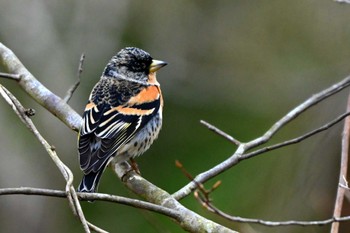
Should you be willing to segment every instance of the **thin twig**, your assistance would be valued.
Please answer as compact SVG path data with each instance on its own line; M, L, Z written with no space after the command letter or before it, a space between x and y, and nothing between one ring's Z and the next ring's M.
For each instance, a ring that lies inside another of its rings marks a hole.
M116 174L124 183L128 188L139 196L144 198L148 201L153 203L159 205L179 211L179 216L175 219L178 224L180 224L183 229L190 232L213 232L232 233L236 232L224 226L214 222L201 216L189 209L185 207L180 203L176 200L168 193L145 179L132 170L130 170L130 166L126 163L117 163L112 160L111 162L111 166L113 170Z
M283 226L289 226L293 225L302 226L318 226L327 225L336 222L341 222L348 221L350 220L350 216L340 217L336 217L323 220L315 221L298 221L294 220L284 221L268 221L260 219L245 218L241 217L228 215L228 214L220 210L210 203L208 206L208 210L217 214L231 221L238 222L259 224L272 227Z
M59 190L47 189L39 188L25 187L21 187L19 188L1 188L0 191L0 196L3 195L15 195L19 194L28 195L49 196L56 197L65 198L67 197L67 193L65 191Z
M34 77L23 65L11 50L2 44L0 42L0 63L3 63L5 70L9 73L21 74L21 79L18 83L28 94L46 109L55 115L60 120L72 129L76 131L80 128L82 121L81 116L76 112L62 99L53 93L38 81ZM153 203L164 206L177 211L179 213L175 220L184 230L192 232L204 231L219 232L236 232L228 228L199 215L185 207L178 202L168 193L134 173L128 173L126 177L126 183L129 189ZM74 191L71 190L67 191L67 195L74 195ZM119 170L125 175L126 170ZM67 172L64 172L64 177L68 176ZM86 229L84 224L84 230Z
M242 143L241 142L234 138L230 135L221 130L213 125L203 120L200 120L200 123L207 127L210 130L221 136L232 143L238 146Z
M348 187L348 182L344 176L342 177L343 183L339 183L339 186L347 190L350 190L349 185Z
M344 89L350 85L350 75L344 79L328 88L318 93L313 95L288 113L274 124L269 130L265 132L263 136L250 141L246 143L241 143L238 147L236 151L232 156L225 160L208 170L201 173L195 177L195 182L192 181L173 194L173 197L178 200L179 200L190 194L196 187L196 182L201 183L203 183L223 172L227 170L236 164L240 162L241 156L248 150L254 148L267 142L284 126L292 120L311 107L315 105L321 101L335 94Z
M78 199L85 201L93 201L91 200L116 203L133 207L143 209L162 214L168 216L172 218L177 218L179 213L175 210L144 201L130 198L113 195L101 193L77 193ZM19 188L4 188L0 189L0 195L32 195L47 196L63 198L67 198L68 195L66 191L60 190L46 189L27 187L21 187Z
M338 3L343 3L350 4L350 0L333 0Z
M59 97L53 93L35 78L25 67L17 57L11 50L1 43L0 44L0 63L8 73L15 74L20 76L20 80L18 82L19 86L27 93L36 101L41 105L64 123L71 129L75 131L78 131L82 122L81 116L75 111L64 101Z
M220 184L220 182L217 182L212 189L208 190L205 189L203 184L197 183L197 188L194 192L195 197L205 209L218 215L228 220L236 222L249 223L253 223L267 226L271 227L284 226L296 225L297 226L309 226L318 225L318 226L331 224L338 223L342 221L350 221L350 216L340 217L335 217L328 219L324 220L302 221L291 220L285 221L270 221L259 219L246 218L242 217L234 216L230 215L216 207L212 202L209 195L210 195L212 191L216 189ZM182 165L180 167L185 173L186 177L192 179L191 177ZM347 181L345 181L346 185L347 187Z
M65 97L62 99L67 103L68 103L72 96L75 91L80 84L81 80L81 74L83 70L83 64L85 59L85 55L83 52L80 58L77 74L77 79L75 83L71 86L67 92Z
M298 143L316 134L324 131L330 128L336 124L340 122L345 118L350 115L350 112L345 112L347 113L342 114L333 120L318 128L298 137L279 143L259 149L246 154L244 154L240 157L239 161L251 158L260 154L267 152L284 147L289 145Z
M44 139L35 126L30 118L25 113L26 110L21 104L7 89L0 85L0 93L6 101L9 104L20 119L26 126L35 136L43 146L62 174L68 184L71 178L72 174L67 166L60 160L55 151L53 147ZM74 188L69 188L69 192L67 189L68 197L70 198L67 198L74 214L77 214L84 228L85 232L90 233L89 227L82 211L80 205L79 201L75 200L69 197L75 192ZM80 208L73 208L79 206Z
M89 222L87 222L88 225L90 229L98 233L109 233L109 232L104 230Z
M327 98L337 93L350 85L350 76L346 77L346 78L324 90L318 93L313 95L305 101L293 109L289 112L283 117L279 120L262 136L245 144L245 151L265 143L270 140L272 136L276 134L281 128L304 112L308 109L322 101Z
M217 181L210 189L206 189L202 183L196 183L197 186L197 190L194 191L194 196L197 198L195 199L207 199L205 200L210 201L209 198L210 193L211 193L220 186L221 182L222 181ZM176 160L175 165L176 163L176 165L188 179L195 182L192 175L188 172L180 161ZM203 194L203 198L202 197Z
M339 183L339 187L341 187L349 191L350 189L349 187L343 184Z
M339 178L339 182L340 184L347 175L349 150L350 130L350 118L346 118L345 120L342 137L342 145L341 158L340 169ZM333 215L335 217L340 217L341 215L344 198L345 192L346 191L344 188L338 187L337 192L337 196L335 202L334 210ZM338 233L339 231L339 223L333 223L331 229L331 233ZM347 111L350 111L350 93L348 97L347 107Z
M279 143L269 146L260 149L240 156L239 161L251 158L260 154L267 152L287 146L298 143L314 135L329 129L330 128L336 124L340 122L345 118L350 115L350 112L345 112L347 113L342 114L333 120L318 128L298 137Z
M4 73L0 72L0 76L1 78L5 78L17 81L21 80L20 79L20 75L18 74L14 74Z

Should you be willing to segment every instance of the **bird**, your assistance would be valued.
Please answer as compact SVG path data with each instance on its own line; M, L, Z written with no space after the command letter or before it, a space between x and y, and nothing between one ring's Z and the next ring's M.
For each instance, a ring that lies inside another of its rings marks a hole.
M78 189L79 192L97 192L98 185L102 174L108 164L112 161L118 163L132 160L145 152L151 145L158 136L162 125L162 120L163 98L159 83L156 78L156 72L168 63L160 60L153 59L149 53L141 49L134 47L126 47L113 56L104 69L100 79L93 88L90 95L82 117L83 121L78 136L78 148L80 168L83 172L83 177Z

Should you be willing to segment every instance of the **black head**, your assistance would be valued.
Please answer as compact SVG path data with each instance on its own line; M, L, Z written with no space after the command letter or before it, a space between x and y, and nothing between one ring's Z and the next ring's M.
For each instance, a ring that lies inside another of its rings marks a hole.
M147 81L147 77L150 72L154 71L154 61L150 54L141 49L133 47L128 47L121 50L114 56L112 58L107 65L103 73L104 76L117 77L115 76L121 75L126 78L133 79L141 81ZM158 64L159 68L165 65L167 64L164 61L162 66Z

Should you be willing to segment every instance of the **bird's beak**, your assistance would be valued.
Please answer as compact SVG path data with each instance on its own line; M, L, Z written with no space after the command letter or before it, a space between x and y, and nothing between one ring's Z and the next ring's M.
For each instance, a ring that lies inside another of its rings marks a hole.
M150 72L155 72L164 66L168 64L167 62L162 61L153 59L149 69Z

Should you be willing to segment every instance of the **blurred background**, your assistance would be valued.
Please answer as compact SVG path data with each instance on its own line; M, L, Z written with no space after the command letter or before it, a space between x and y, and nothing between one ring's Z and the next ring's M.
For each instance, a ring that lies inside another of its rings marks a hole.
M329 0L212 1L176 1L66 0L0 1L0 41L13 50L37 79L59 96L64 96L69 87L75 82L80 55L84 52L86 56L81 84L69 103L77 112L82 113L89 94L109 59L124 46L137 46L149 52L154 58L167 61L169 65L158 72L158 79L161 84L165 100L164 122L160 137L147 153L137 160L143 176L171 194L190 181L175 166L175 160L179 160L191 174L195 175L208 169L232 155L237 148L198 123L202 118L242 141L251 140L261 135L290 110L312 95L342 79L350 73L350 6ZM296 220L323 220L331 217L337 188L342 127L342 122L329 130L301 143L244 161L207 183L208 188L220 179L223 183L211 196L215 205L231 215L275 221ZM0 188L25 186L43 188L64 189L64 179L42 147L14 114L4 101L0 99L0 159ZM0 196L0 232L83 232L81 224L73 217L66 200L48 197L28 196ZM111 203L82 203L87 220L110 232L182 232L181 228L166 217L146 211ZM76 149L76 134L30 98L12 81L0 79L0 83L14 93L25 106L36 110L36 115L32 119L45 138L55 146L60 157L74 172L76 187L81 178ZM348 89L312 108L280 131L269 144L275 143L298 136L322 125L345 111ZM185 206L204 216L240 232L285 232L289 233L310 232L329 232L330 226L301 227L295 226L273 228L251 224L233 223L205 211L191 195L181 201ZM108 168L103 176L99 191L123 196L134 197ZM341 232L350 232L350 223L341 223ZM346 205L344 214L350 214L350 208Z

